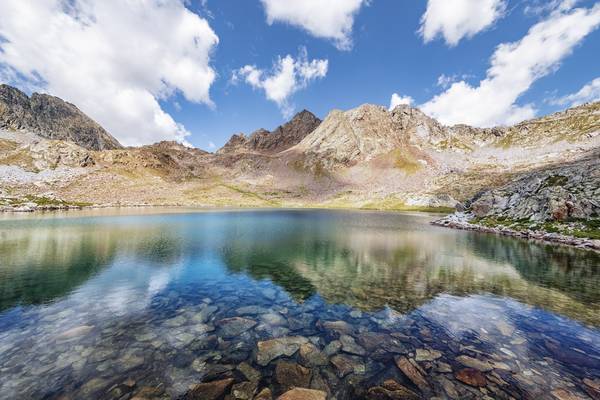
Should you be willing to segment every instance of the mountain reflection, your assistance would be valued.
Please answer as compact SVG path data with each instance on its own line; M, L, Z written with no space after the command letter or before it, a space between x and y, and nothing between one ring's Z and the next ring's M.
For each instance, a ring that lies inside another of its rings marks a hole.
M550 246L502 237L466 232L457 232L416 225L418 218L405 216L396 230L382 230L380 225L372 228L358 220L343 223L324 220L319 228L307 223L298 223L286 231L262 232L258 237L244 234L242 226L235 230L237 237L223 254L225 264L231 272L244 272L257 279L268 278L285 289L295 299L302 300L315 291L328 302L349 305L367 311L376 311L388 306L400 312L409 312L443 293L461 296L484 293L515 298L525 303L561 313L594 325L600 324L600 261L597 254L564 247ZM374 214L369 217L371 223L384 221L382 215Z
M513 298L523 303L547 309L593 325L600 325L600 255L560 246L550 246L502 237L432 227L427 224L429 217L375 212L356 213L308 211L200 213L163 216L144 216L111 218L50 220L24 224L1 222L0 228L0 311L18 305L41 304L63 297L95 279L94 285L117 298L132 297L137 289L149 294L148 288L166 288L171 280L204 279L227 273L250 277L256 280L269 280L278 285L299 302L319 294L326 302L342 304L368 311L377 311L387 307L403 313L412 311L442 294L461 296L489 293Z
M19 305L33 305L46 303L67 295L86 283L91 278L112 266L119 255L134 258L136 262L149 265L162 266L171 264L180 256L181 248L178 241L170 237L158 228L140 229L133 227L116 227L108 225L74 224L65 223L33 228L0 229L3 239L0 244L0 311Z

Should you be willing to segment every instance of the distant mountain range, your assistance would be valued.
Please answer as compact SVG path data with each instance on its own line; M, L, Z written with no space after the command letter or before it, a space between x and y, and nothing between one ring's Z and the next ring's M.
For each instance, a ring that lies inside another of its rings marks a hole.
M415 108L403 105L389 111L384 107L366 104L347 111L334 110L322 121L306 109L272 132L260 129L249 135L236 134L218 151L211 153L170 142L126 149L107 132L73 105L53 96L35 93L30 97L10 86L0 84L0 194L7 208L21 207L27 198L31 208L40 197L47 202L113 205L276 206L302 207L307 206L389 209L448 209L472 205L478 216L499 215L537 220L580 218L597 218L600 213L600 181L597 173L587 173L600 170L600 102L586 104L547 116L523 122L513 126L482 129L463 125L445 126ZM553 186L572 189L539 191L532 183L558 175Z

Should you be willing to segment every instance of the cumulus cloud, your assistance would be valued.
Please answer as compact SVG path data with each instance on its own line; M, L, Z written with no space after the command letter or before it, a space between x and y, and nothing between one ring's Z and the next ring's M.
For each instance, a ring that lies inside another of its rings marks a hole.
M558 9L552 13L544 20L534 25L523 38L516 42L499 44L491 59L491 65L484 79L480 81L478 86L473 86L464 81L455 82L445 91L421 106L422 110L446 124L464 123L484 127L503 124L511 124L535 116L536 111L532 105L519 106L515 104L520 95L527 91L534 82L557 69L561 60L570 54L575 46L600 25L600 3L590 8L578 8L570 10Z
M498 19L502 16L506 8L506 0L428 0L427 8L421 19L421 26L419 31L425 42L429 42L441 35L449 46L456 46L463 37L470 38L489 27Z
M270 26L275 22L282 22L304 29L315 37L332 40L337 48L341 50L349 50L352 46L351 34L355 16L363 5L369 2L365 0L304 0L300 1L278 0L261 0L266 12L267 22Z
M264 91L267 99L276 103L279 107L285 117L289 117L293 112L293 107L289 102L289 98L296 92L304 88L312 81L326 76L328 68L328 59L318 59L308 60L306 49L302 48L296 60L290 54L283 57L279 57L270 71L261 69L254 65L247 65L233 72L232 79L233 84L242 80L256 89L260 89Z
M552 104L559 105L567 105L571 107L579 105L587 102L591 102L600 101L600 77L598 77L583 86L578 92L555 99L551 101Z
M396 93L393 93L391 97L389 109L390 111L393 110L396 106L401 105L411 105L414 101L412 97L408 96L402 96Z
M162 109L159 101L168 99L178 89L188 101L212 105L208 91L216 76L210 65L210 54L219 39L205 20L188 10L183 0L136 0L132 1L110 0L95 1L91 0L0 1L0 64L8 83L27 88L33 81L44 90L73 103L102 125L123 143L129 145L143 144L165 139L184 141L189 132Z

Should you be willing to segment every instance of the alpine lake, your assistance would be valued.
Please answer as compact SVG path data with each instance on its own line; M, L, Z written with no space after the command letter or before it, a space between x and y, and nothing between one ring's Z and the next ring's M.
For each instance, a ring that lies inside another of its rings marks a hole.
M165 209L123 209L0 216L0 399L275 399L293 388L308 388L322 392L294 391L284 399L368 399L600 399L600 253L480 233L453 230L429 225L438 215L363 211L283 210L208 211Z

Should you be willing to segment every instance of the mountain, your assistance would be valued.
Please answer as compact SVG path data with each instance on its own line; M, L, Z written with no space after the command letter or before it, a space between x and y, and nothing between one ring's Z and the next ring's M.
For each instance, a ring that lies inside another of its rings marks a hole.
M0 84L0 129L25 130L49 139L70 141L90 150L101 150L121 148L123 146L99 125L79 110L76 106L56 97L45 94L33 93L31 97L17 89L8 85Z
M333 110L321 121L305 109L272 132L261 129L248 136L238 133L214 154L172 142L165 142L139 147L122 148L118 144L98 150L80 137L64 130L64 118L48 118L47 108L32 106L40 96L55 104L51 109L63 107L76 112L76 122L85 118L75 107L50 96L34 94L31 99L19 92L3 86L0 134L0 209L3 202L13 208L25 198L52 196L67 202L119 205L139 204L197 206L266 206L428 210L466 209L477 220L543 221L597 220L598 214L600 155L600 102L586 104L514 125L482 129L465 125L445 126L416 108L404 105L389 110L380 106L366 104L347 111ZM38 134L40 124L47 128Z
M227 154L243 152L255 152L265 154L275 154L285 150L297 144L320 125L321 120L307 110L303 110L295 115L290 121L278 127L272 132L262 129L257 130L247 137L242 133L233 135L230 139L222 148L218 150L218 154Z

